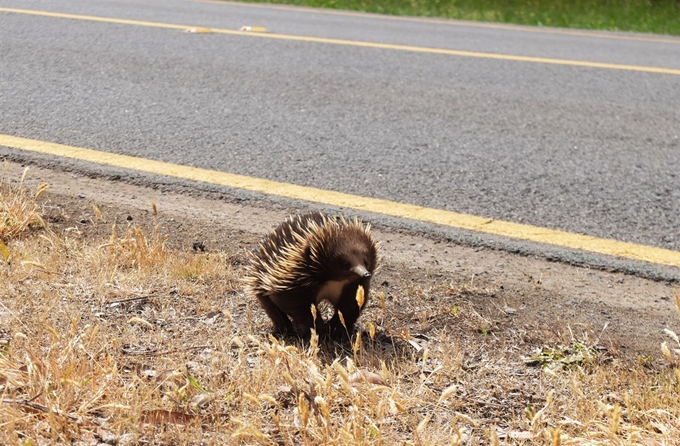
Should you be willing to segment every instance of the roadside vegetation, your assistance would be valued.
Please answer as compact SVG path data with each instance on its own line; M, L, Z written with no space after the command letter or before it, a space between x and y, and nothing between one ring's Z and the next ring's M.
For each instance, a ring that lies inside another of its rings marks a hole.
M625 31L660 34L680 35L680 2L676 0L569 0L565 1L547 0L382 0L375 1L355 0L266 0L267 3L289 4L303 6L370 12L393 15L434 17L540 26L598 30ZM262 0L244 0L257 2Z
M503 329L496 314L482 311L473 304L495 292L469 281L438 277L433 286L400 283L394 265L386 265L361 323L362 331L346 346L273 339L267 333L269 321L253 300L244 295L240 281L246 256L242 248L207 253L200 246L184 250L172 244L173 234L163 234L154 204L148 222L113 222L93 203L89 218L73 222L57 204L44 205L46 185L30 192L18 180L3 178L0 189L0 444L287 444L294 445L343 444L544 444L548 445L675 444L680 436L680 343L674 332L659 333L667 338L655 357L626 359L599 340L599 334L566 326L528 331Z

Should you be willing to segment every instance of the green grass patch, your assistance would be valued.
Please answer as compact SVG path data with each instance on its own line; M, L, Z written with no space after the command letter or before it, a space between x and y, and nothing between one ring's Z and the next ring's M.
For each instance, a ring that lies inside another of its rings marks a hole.
M440 17L457 19L555 27L619 31L628 31L661 34L680 35L680 0L567 0L563 1L551 0L379 0L375 1L363 0L267 0L268 3L284 4L370 12L406 16ZM254 2L262 2L259 0L244 0Z

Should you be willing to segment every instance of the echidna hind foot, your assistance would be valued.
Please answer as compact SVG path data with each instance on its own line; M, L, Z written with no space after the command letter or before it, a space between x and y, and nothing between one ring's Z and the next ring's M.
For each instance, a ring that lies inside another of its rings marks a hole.
M272 332L276 335L288 336L289 335L296 336L309 339L312 327L321 338L327 337L329 333L328 327L317 308L316 304L305 305L305 300L290 299L285 296L272 294L271 297L263 296L257 298L263 308L274 324Z
M274 324L273 330L273 334L278 335L286 335L294 333L294 328L288 316L275 305L270 298L266 296L258 295L257 298L260 304Z
M354 325L368 300L370 281L377 265L377 246L370 234L370 227L356 218L350 221L334 218L317 212L290 217L262 239L249 264L247 281L250 293L256 297L274 325L274 333L294 333L308 338L311 328L315 329L320 337L342 338L353 332ZM316 318L311 310L323 301L331 302L335 314L325 322L317 310ZM360 303L356 298L359 285L364 288Z

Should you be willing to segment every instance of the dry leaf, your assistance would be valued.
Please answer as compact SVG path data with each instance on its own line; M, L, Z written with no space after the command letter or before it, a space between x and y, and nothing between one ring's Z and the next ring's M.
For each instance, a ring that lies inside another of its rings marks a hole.
M423 347L414 340L412 339L407 339L407 341L417 352L421 352L419 351L423 350Z
M10 253L8 249L6 247L3 241L0 238L0 255L3 257L4 261L7 261L10 255Z
M349 380L351 383L366 382L373 384L378 385L388 386L379 374L365 370L358 370L349 377Z
M191 405L192 407L201 408L205 407L207 404L211 402L214 398L212 394L202 393L200 393L196 395L191 399Z

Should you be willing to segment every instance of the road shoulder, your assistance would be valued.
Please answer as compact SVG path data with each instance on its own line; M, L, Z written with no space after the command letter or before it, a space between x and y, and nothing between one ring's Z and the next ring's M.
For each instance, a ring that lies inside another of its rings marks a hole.
M377 224L373 232L382 245L383 266L378 276L376 291L394 299L405 289L417 290L423 298L432 300L449 299L452 306L469 305L495 325L498 333L508 330L548 333L559 338L569 331L589 332L624 357L634 360L641 356L656 355L664 338L663 328L676 328L680 325L673 301L677 285L668 282L651 280L621 273L596 270L498 250L458 245L442 237ZM136 223L150 225L156 222L170 238L170 246L180 250L189 250L197 243L213 251L232 250L235 256L244 259L246 251L254 248L259 237L297 209L266 201L240 201L231 197L217 200L169 190L89 177L80 174L31 166L25 183L30 188L45 181L51 185L44 205L49 214L60 215L86 229L88 225L95 225L94 236L105 237L109 224L95 224L94 203L109 222L131 220ZM23 167L11 162L8 178L20 179ZM421 331L426 330L433 321L420 321ZM156 206L159 215L153 216L152 203ZM399 305L393 300L387 305Z

